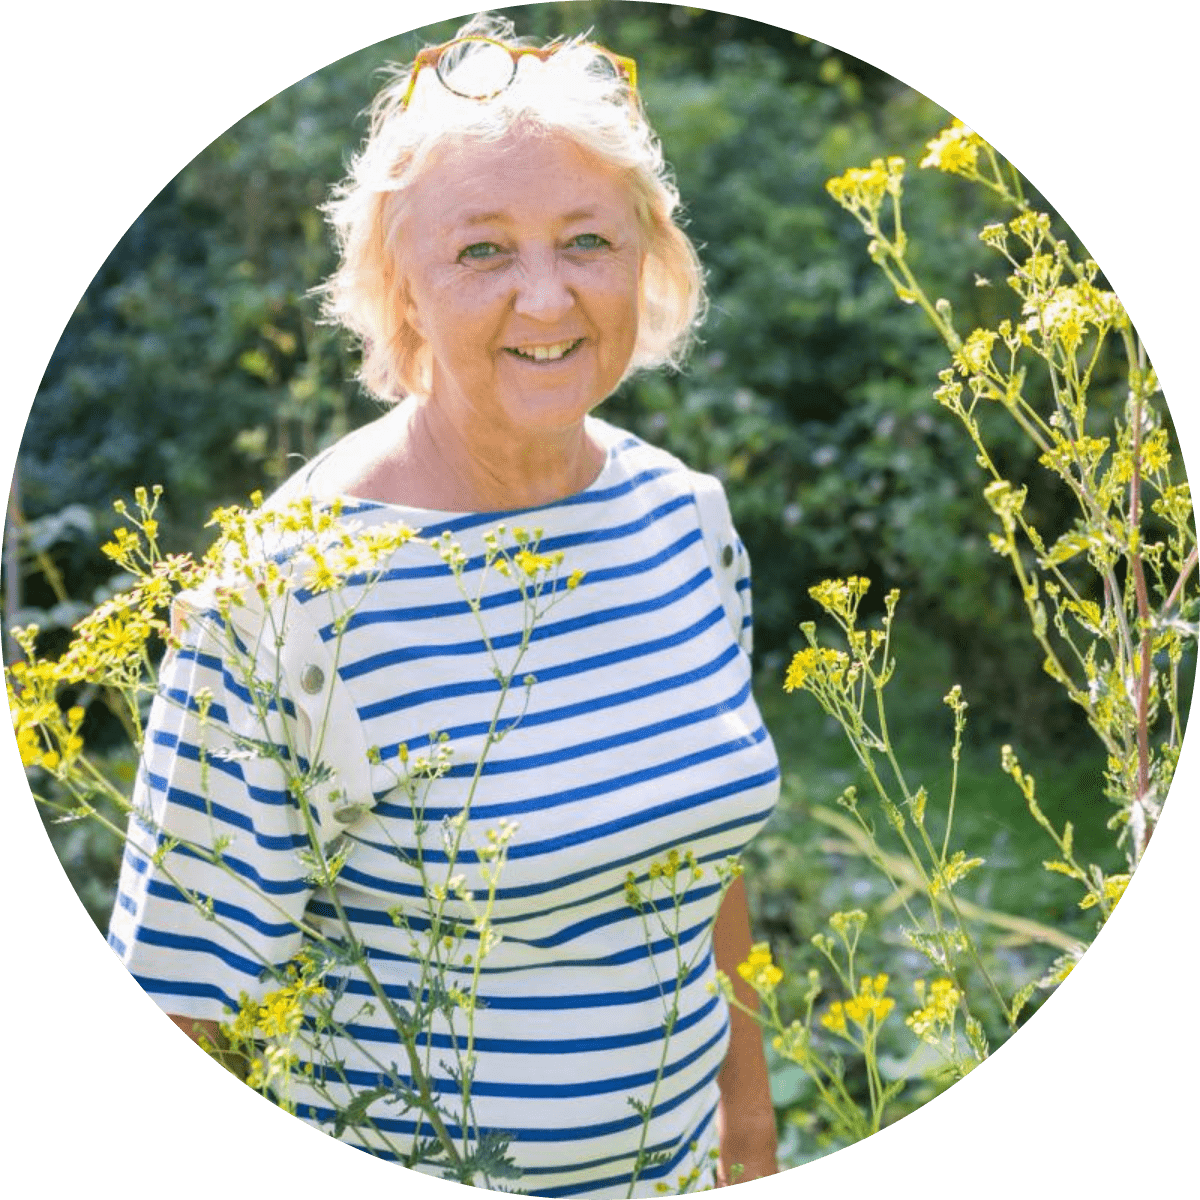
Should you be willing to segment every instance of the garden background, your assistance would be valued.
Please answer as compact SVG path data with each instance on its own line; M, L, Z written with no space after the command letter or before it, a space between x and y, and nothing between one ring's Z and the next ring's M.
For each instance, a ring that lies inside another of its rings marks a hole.
M777 29L690 9L583 3L516 10L521 31L545 34L594 24L598 40L637 57L647 106L674 165L709 275L714 311L686 374L638 379L610 403L608 414L726 479L737 521L755 562L760 699L785 764L785 804L755 863L759 924L786 962L788 945L802 959L809 934L833 908L878 902L869 871L810 818L852 779L848 754L803 696L783 702L778 687L799 619L813 616L805 587L826 575L859 572L905 591L900 653L909 729L900 731L907 760L941 772L948 732L940 700L951 681L964 684L974 715L961 837L993 868L976 903L1063 926L1075 898L1039 870L1047 849L997 765L999 743L1013 740L1042 782L1043 805L1056 821L1070 816L1099 849L1107 843L1086 735L1040 671L1017 594L986 548L987 511L978 501L978 473L957 432L929 398L944 352L872 271L856 228L823 194L824 178L881 153L902 152L914 161L947 114L859 61ZM344 60L258 109L195 160L155 201L116 248L78 308L48 369L21 450L21 495L30 543L50 553L73 599L57 603L44 575L27 559L21 618L64 628L110 584L97 544L108 527L111 500L143 482L165 484L168 545L201 545L203 514L273 480L372 409L348 382L353 364L339 336L314 324L315 304L303 294L329 267L327 240L313 208L338 174L382 59L410 59L418 43L411 35ZM914 239L937 248L936 272L963 319L991 296L974 278L989 265L974 232L991 214L966 204L965 188L932 174L913 181ZM114 852L73 828L55 831L59 849L98 922L105 921ZM775 1077L781 1116L804 1118L801 1083L783 1070ZM794 1161L821 1148L790 1122ZM1038 949L1020 942L1009 947L1015 975ZM426 42L447 36L453 23L421 31Z

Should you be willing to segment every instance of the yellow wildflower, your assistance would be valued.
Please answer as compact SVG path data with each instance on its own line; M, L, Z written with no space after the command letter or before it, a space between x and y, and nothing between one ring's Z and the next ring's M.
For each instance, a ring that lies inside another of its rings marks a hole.
M1116 905L1123 895L1130 881L1131 876L1127 874L1116 874L1105 878L1103 886L1103 896L1110 909ZM1100 902L1095 894L1089 893L1079 903L1080 909L1088 909L1094 907Z
M557 556L538 554L522 548L514 556L514 562L518 569L529 578L533 578L540 572L550 571L560 561Z
M1144 440L1141 447L1141 466L1143 474L1157 473L1165 470L1171 462L1171 456L1168 446L1168 433L1166 429L1160 428L1152 431Z
M942 1032L953 1024L961 993L951 979L943 978L934 981L927 989L924 980L919 981L914 985L918 999L923 1006L906 1017L906 1023L918 1038L930 1044L936 1044L940 1039Z
M977 328L967 338L955 356L960 371L963 375L984 373L991 364L992 356L992 348L998 336L994 331Z
M36 729L30 726L24 726L18 730L17 735L18 748L22 762L25 767L33 767L41 765L44 755L43 748Z
M841 688L850 661L845 653L831 648L810 647L797 652L789 665L784 684L784 690L790 693L798 688L813 689L814 684L824 684Z
M1074 479L1071 468L1076 466L1085 479L1090 479L1094 474L1109 446L1109 438L1096 438L1086 435L1074 440L1067 440L1056 434L1056 446L1039 457L1039 463L1067 479Z
M304 585L310 592L319 593L335 590L339 585L339 579L323 558L316 558L314 567L304 576Z
M979 148L985 144L981 138L956 118L953 123L926 144L927 153L918 165L922 168L933 167L946 172L969 176L976 172Z
M738 975L758 993L765 996L772 993L783 977L782 971L773 963L770 949L768 943L755 943L752 947L747 959L737 967Z
M989 223L982 228L978 236L986 245L998 250L1003 250L1007 240L1007 228L1001 223Z
M1040 244L1050 233L1051 222L1048 214L1031 211L1025 211L1009 221L1008 226L1011 231L1016 234L1032 248Z
M888 979L888 975L880 973L873 977L862 977L857 995L843 1002L835 1002L821 1019L826 1028L848 1037L848 1021L853 1023L869 1034L885 1020L894 1007L894 1000L885 995Z
M1186 527L1191 517L1192 509L1190 487L1186 482L1165 488L1159 498L1153 502L1153 511L1178 526Z
M877 213L886 195L898 187L903 168L903 160L895 157L886 163L881 159L874 159L869 168L850 168L841 175L827 181L825 188L835 201L855 214L863 212L873 215Z
M833 1032L843 1035L848 1034L848 1027L843 1003L839 1001L834 1001L820 1019L822 1025Z
M802 1065L809 1059L809 1030L798 1020L794 1020L781 1034L772 1039L772 1046L775 1051L785 1058Z

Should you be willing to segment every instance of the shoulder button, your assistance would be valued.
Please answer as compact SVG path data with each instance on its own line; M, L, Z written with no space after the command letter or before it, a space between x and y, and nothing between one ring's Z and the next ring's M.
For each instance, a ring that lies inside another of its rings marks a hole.
M325 684L325 674L321 667L316 664L311 663L305 665L301 671L300 680L302 689L310 695L319 693Z
M729 568L734 562L735 553L733 545L728 543L723 546L721 557L722 564L725 568Z

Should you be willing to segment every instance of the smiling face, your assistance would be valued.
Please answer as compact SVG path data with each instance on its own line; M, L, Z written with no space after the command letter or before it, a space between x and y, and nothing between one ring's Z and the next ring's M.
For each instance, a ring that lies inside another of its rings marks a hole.
M526 437L578 429L585 415L614 389L626 370L636 341L643 246L632 196L619 171L595 158L565 135L521 133L493 143L469 142L440 149L407 196L400 264L412 306L411 322L427 343L432 359L430 398L463 430Z

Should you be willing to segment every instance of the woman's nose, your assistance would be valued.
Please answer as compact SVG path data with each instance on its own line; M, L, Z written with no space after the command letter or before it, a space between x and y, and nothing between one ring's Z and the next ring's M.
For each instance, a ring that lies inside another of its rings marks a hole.
M555 253L539 251L522 256L515 300L515 312L545 322L553 322L574 307L575 299L563 274L562 265Z

